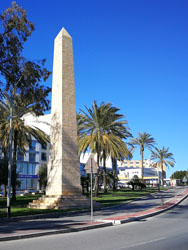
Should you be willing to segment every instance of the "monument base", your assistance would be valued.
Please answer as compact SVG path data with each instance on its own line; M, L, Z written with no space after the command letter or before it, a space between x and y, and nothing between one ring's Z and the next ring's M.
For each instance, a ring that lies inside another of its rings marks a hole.
M75 195L69 195L55 196L53 195L49 196L45 195L40 198L37 200L33 200L33 202L29 203L28 206L29 208L38 209L55 209L60 210L58 209L77 208L89 208L91 203L90 199L84 196L80 195ZM100 204L94 201L93 205L99 207L100 205Z

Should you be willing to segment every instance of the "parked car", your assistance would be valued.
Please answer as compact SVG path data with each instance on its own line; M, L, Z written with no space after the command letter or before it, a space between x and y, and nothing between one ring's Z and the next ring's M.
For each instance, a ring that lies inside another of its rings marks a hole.
M128 185L127 184L122 182L118 182L117 187L118 189L122 188L126 188L130 186Z

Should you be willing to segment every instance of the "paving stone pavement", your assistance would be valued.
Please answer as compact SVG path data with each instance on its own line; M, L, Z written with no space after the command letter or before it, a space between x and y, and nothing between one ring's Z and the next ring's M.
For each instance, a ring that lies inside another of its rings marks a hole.
M82 231L83 230L88 230L96 228L111 226L119 224L126 223L136 220L156 215L165 211L172 208L178 204L183 200L188 197L188 187L182 187L170 189L164 192L156 193L146 197L141 198L137 200L118 206L111 207L94 211L94 216L92 221L91 219L89 211L85 212L60 214L51 214L46 217L43 215L39 216L39 218L32 217L20 218L8 220L9 219L0 220L0 241L16 240L16 239L36 237L47 235Z

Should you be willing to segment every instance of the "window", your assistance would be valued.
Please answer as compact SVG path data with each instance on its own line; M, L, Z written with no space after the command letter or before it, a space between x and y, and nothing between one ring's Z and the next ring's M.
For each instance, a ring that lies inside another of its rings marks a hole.
M17 169L16 169L18 174L21 174L23 171L23 167L21 163L17 163Z
M29 163L28 166L28 174L33 175L34 175L36 171L35 172L36 166L36 164Z
M42 152L41 155L41 160L43 161L47 161L47 157L46 153Z
M35 153L29 153L29 161L31 162L35 162Z
M22 166L22 174L28 174L28 170L27 163L23 163Z
M17 160L20 161L24 161L24 154L22 152L18 151L17 154Z
M35 151L36 147L36 141L32 141L32 142L29 146L29 150L31 151Z
M19 180L21 185L20 188L21 190L25 190L26 188L26 179L24 178L20 178Z
M41 149L46 150L47 150L47 144L43 144L42 146L41 144Z

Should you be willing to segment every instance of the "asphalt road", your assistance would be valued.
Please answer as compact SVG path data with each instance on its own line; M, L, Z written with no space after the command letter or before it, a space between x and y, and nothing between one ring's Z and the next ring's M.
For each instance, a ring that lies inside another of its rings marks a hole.
M160 215L150 218L116 226L73 233L49 236L45 236L40 238L25 239L7 242L0 242L0 250L65 250L108 250L156 250L188 250L188 197L176 207Z

